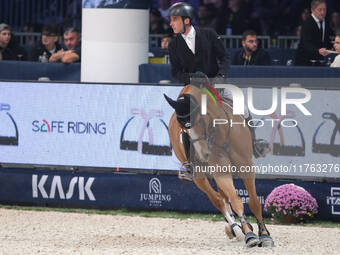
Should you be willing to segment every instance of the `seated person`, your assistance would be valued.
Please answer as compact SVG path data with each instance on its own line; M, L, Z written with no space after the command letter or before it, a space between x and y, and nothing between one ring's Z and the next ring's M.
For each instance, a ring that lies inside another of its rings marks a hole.
M48 60L51 62L60 62L67 63L80 62L81 56L81 36L79 32L76 28L72 27L67 29L66 29L64 33L64 43L66 47L66 49L62 49L55 53L51 55L50 59Z
M162 36L161 43L161 48L163 52L164 58L164 62L165 64L169 64L169 54L168 47L172 39L172 35L170 34L165 34Z
M48 62L51 55L62 49L60 45L57 41L58 41L58 26L56 25L47 25L43 27L42 32L42 36L41 41L36 44L33 48L30 54L29 59L31 61L33 61Z
M170 34L165 34L162 36L161 43L161 48L166 51L168 50L168 47L172 39L172 35Z
M232 65L270 65L270 58L269 54L265 51L259 48L258 47L257 35L255 31L249 30L248 30L243 33L242 41L242 45L243 49L239 50L234 56L233 60L232 61Z
M331 67L340 67L340 32L336 34L334 43L334 47L335 51L339 52L339 53L336 57L331 65Z
M13 39L10 26L4 23L0 24L0 60L27 60L27 55L24 49L17 44Z

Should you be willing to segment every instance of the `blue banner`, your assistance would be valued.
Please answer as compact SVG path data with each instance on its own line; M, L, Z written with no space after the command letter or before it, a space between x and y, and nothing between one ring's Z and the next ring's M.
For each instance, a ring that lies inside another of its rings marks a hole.
M218 213L217 209L213 207L206 195L193 184L187 184L180 181L177 176L169 175L123 174L74 173L67 171L37 171L25 169L2 169L0 171L0 201L10 203L25 203L43 205L82 207L84 206L102 208L123 208L149 210L170 210L194 212L207 212ZM256 184L258 196L262 205L270 192L277 186L289 183L293 183L306 189L317 201L320 209L317 218L327 220L340 220L340 183L280 180L271 180L257 179ZM248 194L241 180L235 179L235 186L238 194L245 204L248 200ZM249 207L245 206L246 213L250 214Z

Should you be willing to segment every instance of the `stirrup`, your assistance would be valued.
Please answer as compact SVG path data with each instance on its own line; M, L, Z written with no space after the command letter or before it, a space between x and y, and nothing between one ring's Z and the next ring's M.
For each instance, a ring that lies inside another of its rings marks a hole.
M263 139L257 139L253 141L253 153L255 157L255 158L264 157L270 152L270 147L268 142Z
M185 161L180 169L178 173L178 178L183 181L190 182L194 181L193 180L193 167L194 167L192 163L187 161Z

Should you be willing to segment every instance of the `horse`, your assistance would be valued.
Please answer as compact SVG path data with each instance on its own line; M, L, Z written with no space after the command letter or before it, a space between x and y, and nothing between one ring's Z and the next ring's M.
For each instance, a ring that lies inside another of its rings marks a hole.
M221 171L214 174L196 171L193 180L197 187L206 194L212 203L224 216L229 225L226 232L229 237L235 236L239 239L241 238L240 229L244 235L244 240L247 247L259 246L264 247L274 247L274 242L263 220L261 205L257 196L255 184L255 172L252 171L245 173L241 171L242 167L245 169L253 169L251 135L248 126L237 125L231 126L230 123L241 123L245 120L239 115L233 115L231 106L226 104L217 104L212 100L205 100L207 110L208 114L203 114L199 111L202 107L202 94L208 99L206 91L192 85L185 85L176 101L164 95L167 101L175 111L171 117L168 127L170 139L175 155L182 164L188 161L184 147L181 141L181 136L184 132L189 136L191 147L193 147L194 154L198 159L194 164L200 162L206 166L229 166L228 171ZM236 193L232 178L233 176L230 166L237 171L238 176L242 178L249 195L249 206L251 211L257 219L258 229L258 236L253 232L253 228L244 215L244 210L242 201ZM213 177L217 185L218 193L211 186L207 176ZM234 222L234 219L229 204L229 200L233 209L240 221L240 226ZM217 120L221 120L228 121L229 125L211 125ZM190 161L192 158L190 153Z

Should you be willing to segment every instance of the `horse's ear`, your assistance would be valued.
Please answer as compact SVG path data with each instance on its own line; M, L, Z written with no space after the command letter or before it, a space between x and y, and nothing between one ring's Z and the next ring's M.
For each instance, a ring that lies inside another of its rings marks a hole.
M166 100L170 105L170 106L176 110L177 102L173 100L165 94L163 94Z

